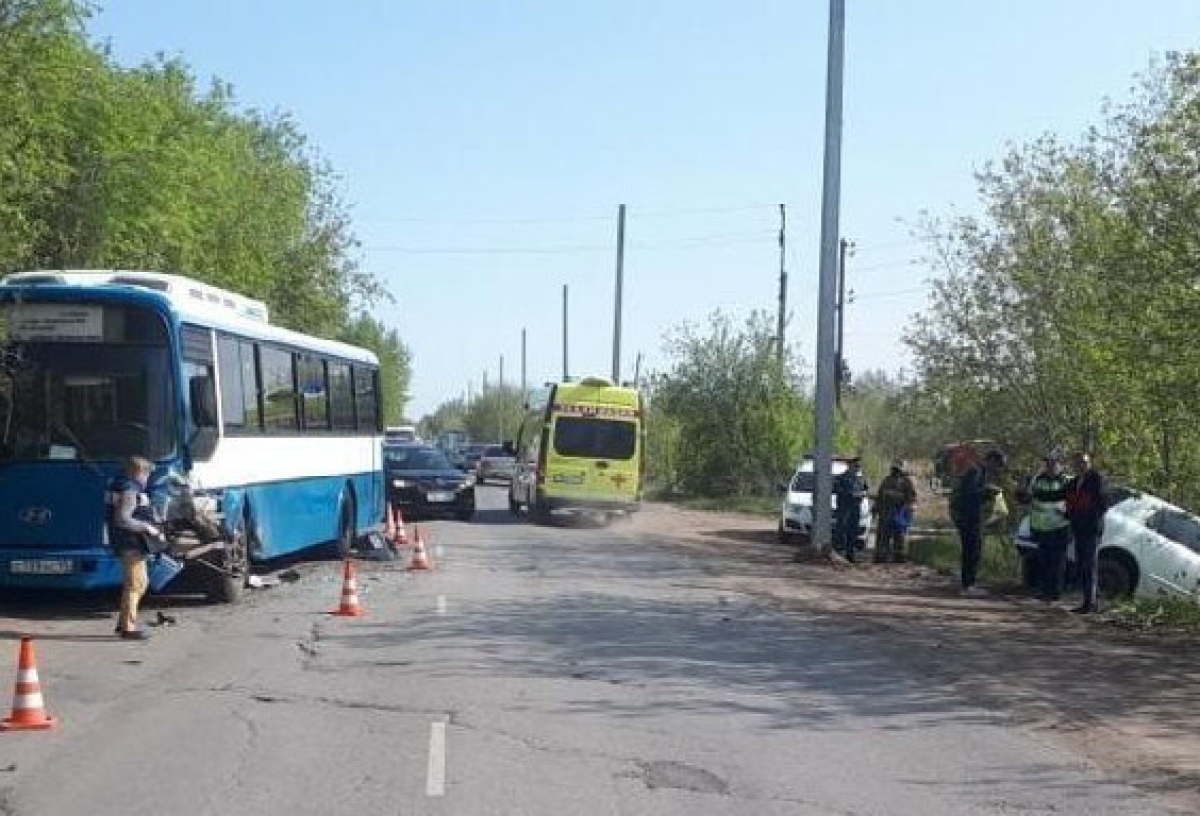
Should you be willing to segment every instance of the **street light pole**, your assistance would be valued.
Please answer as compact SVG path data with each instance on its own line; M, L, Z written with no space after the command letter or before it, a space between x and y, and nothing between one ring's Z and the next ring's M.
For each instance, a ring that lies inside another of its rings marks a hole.
M837 296L837 260L838 256L844 51L845 0L830 0L822 212L818 302L818 323L815 410L816 455L814 465L815 477L813 530L812 535L813 545L822 553L830 552L832 543L832 468L835 402L835 307Z
M614 385L620 386L621 354L622 310L625 231L625 219L626 209L625 204L620 204L618 214L618 231L614 315L612 378Z

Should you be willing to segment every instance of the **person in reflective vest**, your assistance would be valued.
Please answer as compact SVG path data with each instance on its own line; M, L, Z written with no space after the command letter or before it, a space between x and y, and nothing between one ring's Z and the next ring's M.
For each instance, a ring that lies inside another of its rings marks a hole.
M147 561L150 540L161 536L159 529L155 526L146 487L154 465L143 457L129 457L124 464L124 473L110 481L106 495L106 527L110 546L121 559L124 578L116 633L123 639L144 640L150 636L138 624L138 607L149 583Z
M1030 481L1029 492L1031 501L1030 514L1030 536L1037 545L1041 582L1039 597L1046 602L1057 602L1062 596L1067 546L1070 539L1070 523L1067 513L1066 501L1068 496L1069 480L1062 467L1061 455L1054 450L1045 456L1042 469Z

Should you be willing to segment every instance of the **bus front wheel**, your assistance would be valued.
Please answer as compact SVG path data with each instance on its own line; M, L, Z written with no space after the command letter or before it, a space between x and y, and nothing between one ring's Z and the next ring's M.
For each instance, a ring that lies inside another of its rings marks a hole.
M338 535L336 542L337 556L342 559L349 558L356 543L355 516L354 500L352 495L348 493L343 497L339 514Z
M235 531L233 536L219 552L214 566L218 569L213 574L208 594L211 601L223 603L234 603L241 599L249 572L249 551L252 534L250 520L247 514Z

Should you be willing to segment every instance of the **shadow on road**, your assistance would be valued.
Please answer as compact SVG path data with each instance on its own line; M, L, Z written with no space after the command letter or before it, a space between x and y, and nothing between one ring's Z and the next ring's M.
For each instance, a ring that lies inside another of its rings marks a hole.
M945 585L916 586L791 562L791 549L766 541L740 547L691 546L668 536L587 536L530 548L526 543L491 541L488 553L520 572L524 566L565 580L558 595L541 586L537 597L492 599L476 614L412 621L401 633L383 625L337 636L347 647L365 650L400 646L414 638L437 645L445 661L420 670L431 679L502 671L506 676L571 679L612 687L605 694L586 684L569 704L571 710L625 718L658 717L666 710L699 715L754 714L778 729L843 729L848 716L867 719L880 733L939 725L969 726L1012 721L1091 739L1101 719L1144 736L1187 741L1200 732L1200 706L1194 705L1200 670L1194 650L1124 638L1064 612L1006 598L960 599ZM1200 789L1200 773L1150 760L1137 765L1135 750L1118 765L1145 788L1164 792ZM1052 767L1038 785L1074 784ZM608 589L583 593L574 588L585 575ZM1118 743L1109 748L1109 760L1123 752Z

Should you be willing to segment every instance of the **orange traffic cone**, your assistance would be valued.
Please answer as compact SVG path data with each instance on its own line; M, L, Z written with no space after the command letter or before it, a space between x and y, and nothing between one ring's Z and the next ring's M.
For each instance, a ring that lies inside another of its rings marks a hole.
M42 730L52 728L57 721L45 711L43 698L41 693L32 638L24 635L21 640L19 654L18 675L15 687L14 701L11 716L0 721L0 730Z
M433 566L426 550L422 534L418 526L415 530L415 547L411 563L407 569L411 571L423 571L432 570Z
M385 527L384 536L387 541L394 544L396 540L396 519L393 507L390 502L386 504L385 521Z
M338 609L331 612L333 615L354 617L363 616L365 612L358 599L354 567L351 559L345 561L343 586L340 605Z
M396 509L395 514L395 534L394 541L397 549L408 547L408 539L402 511Z

